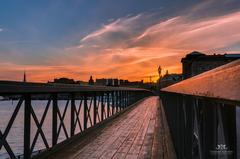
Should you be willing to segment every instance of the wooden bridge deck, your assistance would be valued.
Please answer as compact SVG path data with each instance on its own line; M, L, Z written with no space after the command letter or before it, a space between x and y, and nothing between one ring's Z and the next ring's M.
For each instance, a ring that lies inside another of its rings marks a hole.
M161 104L159 104L158 97L151 97L146 99L130 110L122 114L108 123L100 130L96 130L96 132L83 140L79 141L75 141L67 146L58 151L47 158L54 159L64 158L69 159L101 159L118 158L122 159L124 158L128 159L141 158L163 158L167 159L176 158L173 148L172 143L170 139L169 132L164 113L163 113Z

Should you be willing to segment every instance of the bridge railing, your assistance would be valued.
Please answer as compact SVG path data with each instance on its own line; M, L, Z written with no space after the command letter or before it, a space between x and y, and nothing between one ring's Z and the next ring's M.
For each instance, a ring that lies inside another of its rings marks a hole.
M168 87L161 90L161 94L160 94L167 118L177 156L180 159L190 159L194 158L201 159L209 159L224 158L233 159L240 158L240 124L239 117L240 95L240 60L239 60L204 73Z
M17 138L22 135L22 149L23 153L21 158L28 159L34 155L34 150L36 150L36 145L40 138L42 140L41 144L45 152L46 151L50 150L64 140L67 141L72 137L80 134L99 123L125 109L139 100L153 94L150 91L143 89L119 87L89 86L70 85L58 84L23 83L19 82L0 81L0 96L2 97L2 101L14 101L15 105L10 118L5 124L5 129L0 129L0 149L5 148L7 156L11 158L17 158L18 154L14 151L17 149L12 146L11 142L21 142L21 141L14 141L14 139L8 138L9 134L13 128L13 124L18 120L22 120L20 123L20 129L23 129L22 134L20 133ZM41 113L38 111L40 103L45 103L45 106L41 107L43 109ZM47 128L48 133L43 129L45 123ZM35 131L32 130L35 126ZM70 120L66 120L67 117ZM0 107L0 112L2 108Z

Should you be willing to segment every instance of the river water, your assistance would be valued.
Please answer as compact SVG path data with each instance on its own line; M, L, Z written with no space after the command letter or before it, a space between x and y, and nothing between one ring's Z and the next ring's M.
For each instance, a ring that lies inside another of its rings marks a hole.
M23 103L14 122L8 135L6 139L16 156L19 155L23 154L23 143L24 125L23 127L24 119L24 103ZM5 132L4 131L14 110L15 109L18 102L18 101L14 100L16 101L0 101L0 129L3 134ZM42 128L49 145L51 148L52 134L52 103L51 103L46 117ZM35 113L39 121L39 123L42 117L42 116L47 104L47 101L41 100L33 100L32 102L32 106ZM70 101L69 103L64 120L64 123L66 127L68 134L70 134ZM34 151L40 150L46 148L40 135L39 135ZM36 125L33 119L32 117L31 120L31 144L36 133L37 129ZM67 102L66 100L59 100L58 103L59 109L61 113L62 115ZM7 158L9 157L4 147L0 150L0 159L3 158ZM59 136L58 142L60 142L66 139L64 132L62 127L60 132L61 132ZM79 118L83 129L83 102L81 108ZM80 132L80 128L78 125L75 131L75 134L79 132ZM91 119L93 116L93 111L92 106L90 111ZM76 107L78 108L80 104L80 101L76 101ZM91 125L89 120L88 125L89 128ZM99 112L101 112L101 108L99 105ZM99 120L97 117L97 122L99 122ZM59 118L58 120L58 125L59 123ZM106 108L105 106L105 110L106 112Z

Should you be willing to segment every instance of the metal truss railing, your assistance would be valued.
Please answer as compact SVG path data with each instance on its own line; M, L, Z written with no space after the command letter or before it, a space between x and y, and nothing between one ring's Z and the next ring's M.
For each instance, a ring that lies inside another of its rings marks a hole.
M178 159L214 159L221 158L234 159L239 158L240 148L239 148L236 140L240 138L239 133L239 122L237 118L240 114L235 110L239 110L240 102L240 60L234 62L215 69L191 78L161 90L160 97L165 111L169 126L176 152Z
M0 91L0 96L4 96L7 100L17 100L18 102L4 131L0 129L0 150L4 147L10 158L17 158L17 156L13 150L7 139L9 133L14 123L18 119L19 110L22 108L24 112L22 127L24 128L23 141L23 158L27 159L32 157L34 153L34 149L39 138L42 139L45 149L48 150L60 143L60 133L63 133L66 139L67 140L76 135L83 132L87 129L108 118L120 112L134 103L143 98L152 94L151 92L143 89L138 89L115 87L117 88L103 87L100 88L96 87L80 87L77 89L73 87L68 88L65 84L63 90L61 85L53 86L53 92L50 87L45 93L44 88L46 86L40 86L41 91L39 94L37 88L30 88L35 84L27 85L28 91L24 90L20 83L17 82L16 91L12 90L12 89L8 91L6 84L4 82L4 91ZM41 117L37 116L35 109L32 104L34 100L43 100L47 102ZM51 137L51 141L48 140L46 135L43 130L43 125L46 121L47 115L50 115L52 120L51 125L52 132ZM59 109L59 100L65 100L66 102L62 111ZM65 119L66 117L67 111L70 111L70 123L66 123ZM37 128L35 135L31 136L33 133L31 128L33 123ZM12 85L8 88L15 88ZM79 133L76 129L80 129ZM70 89L74 88L74 90ZM0 87L1 89L1 82Z

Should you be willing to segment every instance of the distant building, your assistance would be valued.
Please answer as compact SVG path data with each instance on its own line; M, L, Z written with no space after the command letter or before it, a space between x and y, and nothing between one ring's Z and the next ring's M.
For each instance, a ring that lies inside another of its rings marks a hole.
M123 85L125 80L121 79L119 81L120 86L121 85Z
M94 81L91 75L90 78L88 82L89 85L94 85Z
M113 79L113 86L119 86L120 85L120 81L117 79Z
M88 85L88 82L87 81L83 81L79 80L80 81L76 81L73 79L71 79L63 77L62 78L58 78L57 80L57 78L52 81L48 81L48 83L52 83L67 84L73 84L84 85Z
M160 80L159 87L162 88L166 87L181 81L182 79L182 74L170 74L166 73Z
M114 86L114 80L111 78L107 79L103 78L99 79L96 79L96 85L109 86Z
M125 86L129 87L127 86L134 87L142 87L144 85L143 80L141 81L133 81L131 82L127 80L121 79L114 78L116 79L108 78L110 79L101 78L103 79L96 79L96 85L109 86Z
M142 87L144 85L143 80L139 81L130 81L132 82L126 81L127 82L122 85L126 86L130 86L135 87L133 86Z
M65 78L63 77L64 78L54 79L54 83L58 83L67 84L75 84L75 81L72 79Z
M106 85L109 86L113 86L113 79L109 78L111 79L107 79L107 81Z
M96 79L96 83L94 84L99 85L105 86L106 84L107 86L107 79L103 78L101 79Z
M131 84L129 83L132 83L127 80L120 79L119 82L120 86L124 86L125 84L125 86Z
M80 81L75 81L75 84L84 85L88 85L88 82L79 80Z
M207 55L203 53L195 51L194 52L187 54L186 57L182 58L181 63L182 61L183 79L186 79L204 72L215 68L233 61L240 58L240 54L227 54L219 55L221 54L215 55L217 54L211 55Z

